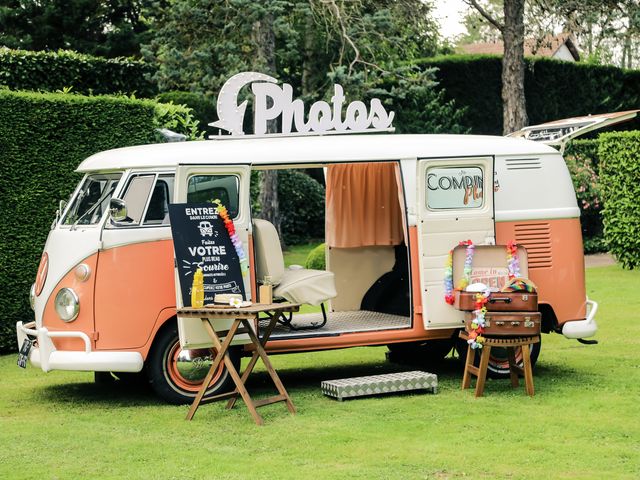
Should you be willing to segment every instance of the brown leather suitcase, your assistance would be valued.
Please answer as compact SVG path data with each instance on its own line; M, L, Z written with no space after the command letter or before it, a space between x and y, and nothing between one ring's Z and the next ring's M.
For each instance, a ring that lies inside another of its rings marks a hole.
M539 335L541 330L541 314L537 312L487 312L485 315L485 326L483 335L490 337L493 336L528 336ZM468 312L465 316L467 332L471 330L471 323L475 317L474 313Z
M520 291L518 292L495 292L490 294L486 307L489 312L495 311L538 312L538 297L537 293L524 292ZM455 299L454 306L457 310L472 311L475 309L475 297L476 293L468 292L455 291L454 294Z

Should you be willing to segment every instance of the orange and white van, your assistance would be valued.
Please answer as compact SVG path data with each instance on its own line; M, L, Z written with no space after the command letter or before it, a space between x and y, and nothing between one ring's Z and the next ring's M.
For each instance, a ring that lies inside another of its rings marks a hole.
M168 211L169 204L223 199L249 258L249 273L243 277L247 300L255 300L259 283L269 276L276 296L329 307L315 313L295 314L288 325L279 325L266 346L270 352L285 353L387 344L390 348L417 347L426 357L444 356L450 351L463 324L462 314L444 302L445 262L450 249L467 238L478 244L504 244L513 239L528 250L528 274L538 287L543 332L557 332L572 340L595 336L597 304L586 296L580 214L570 176L561 154L549 145L520 138L462 135L424 135L360 134L219 140L148 145L105 151L89 157L76 169L84 176L51 228L31 293L34 322L17 322L17 345L33 344L25 350L31 364L46 372L54 370L95 371L98 378L144 376L163 399L178 404L192 401L212 360L211 346L198 325L176 317L176 305L182 301L176 289L173 246ZM249 180L253 171L324 168L326 183L325 220L326 272L284 268L277 232L269 223L252 217ZM212 395L230 386L227 372L221 368L207 394ZM490 367L496 373L506 372L506 358L494 351ZM231 354L236 362L247 352L238 345ZM541 348L537 345L533 355L535 361Z
M559 332L569 338L586 338L596 334L596 303L586 298L580 216L569 172L557 149L522 139L464 135L351 135L203 141L140 146L101 152L85 160L78 169L84 176L48 237L31 296L35 321L16 325L19 346L28 337L36 341L29 354L30 363L45 370L75 370L123 373L145 372L154 389L169 402L188 402L197 390L211 356L204 340L200 346L197 332L185 331L182 347L178 335L173 249L167 205L224 196L250 260L250 275L245 276L245 290L254 300L259 279L256 267L271 254L257 234L250 209L250 177L252 170L324 168L326 175L326 216L327 270L333 274L336 296L329 300L326 325L313 329L278 328L267 345L271 352L296 352L370 345L424 344L429 353L449 351L462 324L462 315L444 302L444 270L447 252L463 238L479 244L506 243L513 238L528 249L529 277L538 285L544 332ZM126 203L127 221L114 221L108 210L112 197ZM321 321L322 313L293 316L292 325L308 326ZM465 199L465 187L458 179L470 179L482 194ZM211 392L227 386L226 374L222 370ZM267 245L277 260L282 255L277 244ZM493 368L500 371L504 359L494 358ZM238 347L234 353L237 361L243 353Z

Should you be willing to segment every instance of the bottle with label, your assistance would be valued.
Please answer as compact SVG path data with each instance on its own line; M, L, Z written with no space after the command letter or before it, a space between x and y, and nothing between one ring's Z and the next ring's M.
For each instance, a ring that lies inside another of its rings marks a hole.
M192 287L191 292L191 306L196 308L200 308L204 306L204 278L203 271L199 266L194 274Z

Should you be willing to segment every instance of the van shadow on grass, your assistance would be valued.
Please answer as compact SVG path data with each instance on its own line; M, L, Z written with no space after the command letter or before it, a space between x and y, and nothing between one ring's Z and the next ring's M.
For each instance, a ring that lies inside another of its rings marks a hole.
M156 397L146 381L142 380L135 382L129 381L115 380L109 383L100 383L92 382L61 384L46 386L39 392L45 400L58 403L81 404L90 404L98 406L108 406L137 407L156 406L166 404Z

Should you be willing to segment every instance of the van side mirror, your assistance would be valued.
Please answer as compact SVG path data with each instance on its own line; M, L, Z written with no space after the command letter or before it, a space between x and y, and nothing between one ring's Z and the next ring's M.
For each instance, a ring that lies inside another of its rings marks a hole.
M124 221L127 217L127 209L125 200L115 198L111 198L109 208L109 213L112 220L116 222L120 222Z

